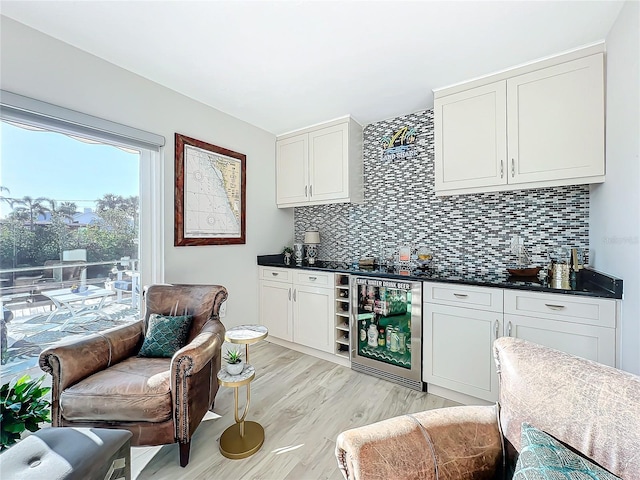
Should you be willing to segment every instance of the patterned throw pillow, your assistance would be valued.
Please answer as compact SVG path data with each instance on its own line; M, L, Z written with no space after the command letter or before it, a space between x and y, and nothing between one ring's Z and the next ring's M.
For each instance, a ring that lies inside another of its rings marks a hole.
M180 316L167 316L156 314L151 314L149 318L147 330L143 344L137 356L139 357L171 358L175 352L184 346L187 340L192 320L192 317L188 315Z
M513 480L534 480L620 480L619 478L575 453L547 434L526 423L523 423L521 433L522 449L516 464Z

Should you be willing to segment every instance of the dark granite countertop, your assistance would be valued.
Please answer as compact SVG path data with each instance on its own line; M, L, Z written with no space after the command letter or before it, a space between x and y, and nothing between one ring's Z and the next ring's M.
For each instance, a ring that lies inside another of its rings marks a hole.
M425 281L460 284L543 292L605 298L622 299L623 283L620 279L589 269L584 269L579 272L576 281L567 288L555 288L547 282L533 278L514 277L505 272L462 271L433 268L404 271L375 267L370 269L356 268L346 262L330 261L317 261L315 265L285 265L282 254L262 255L257 257L257 262L259 266L325 271L355 275L405 279L417 281Z

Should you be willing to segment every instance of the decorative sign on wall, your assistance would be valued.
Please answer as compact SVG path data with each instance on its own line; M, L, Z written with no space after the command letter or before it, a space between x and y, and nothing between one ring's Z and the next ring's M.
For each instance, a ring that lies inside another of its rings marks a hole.
M417 152L415 148L415 143L417 135L416 129L413 127L403 126L390 136L385 136L380 139L382 150L381 161L391 161L400 159L411 158L417 156Z

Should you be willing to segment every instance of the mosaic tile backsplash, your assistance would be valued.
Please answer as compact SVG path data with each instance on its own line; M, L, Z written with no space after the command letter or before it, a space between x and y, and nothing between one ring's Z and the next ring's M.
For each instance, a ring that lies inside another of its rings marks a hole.
M434 191L434 139L433 110L427 110L365 126L363 134L364 183L364 204L335 204L294 208L295 240L301 243L306 229L317 228L321 236L318 259L350 262L363 256L379 257L382 250L409 244L415 249L422 246L429 248L434 254L434 266L445 269L498 272L515 263L516 259L510 251L512 235L520 235L532 257L532 265L548 264L547 253L560 246L579 247L585 251L585 264L588 256L589 223L589 187L585 185L504 192L436 197ZM394 160L383 159L381 141L405 126L416 129L415 143L409 147L415 156Z

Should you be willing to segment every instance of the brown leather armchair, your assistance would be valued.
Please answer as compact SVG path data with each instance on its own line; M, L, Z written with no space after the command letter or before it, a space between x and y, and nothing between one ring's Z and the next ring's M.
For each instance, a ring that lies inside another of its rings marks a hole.
M217 375L221 365L221 348L226 331L218 316L220 306L227 298L227 291L223 286L200 285L154 285L147 289L145 319L138 322L47 348L40 354L40 368L52 376L52 426L94 427L127 429L133 433L131 445L154 445L180 443L180 466L188 465L191 437L207 411L212 409L218 388ZM136 356L142 344L146 324L151 313L170 314L175 312L194 316L187 345L176 352L172 358L140 358Z
M510 337L501 337L494 342L494 351L500 384L499 403L492 406L459 406L421 412L393 418L341 432L335 442L338 465L347 480L389 480L393 479L448 480L492 480L498 478L510 478L521 449L521 427L523 422L530 423L621 478L628 480L640 480L640 377L623 371L523 340Z

